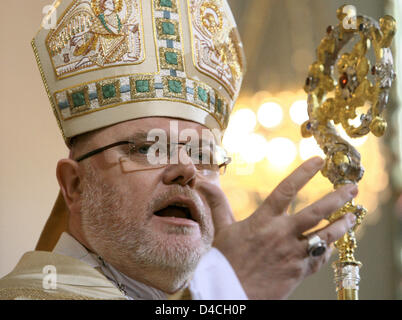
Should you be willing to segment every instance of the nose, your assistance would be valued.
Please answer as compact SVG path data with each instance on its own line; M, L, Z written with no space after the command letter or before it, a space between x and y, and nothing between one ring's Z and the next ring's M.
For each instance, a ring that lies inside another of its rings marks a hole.
M195 186L197 170L191 159L186 152L180 152L180 156L178 158L178 163L172 163L167 166L164 170L162 179L163 183L169 185L174 184L178 184L182 186L188 186L192 188Z

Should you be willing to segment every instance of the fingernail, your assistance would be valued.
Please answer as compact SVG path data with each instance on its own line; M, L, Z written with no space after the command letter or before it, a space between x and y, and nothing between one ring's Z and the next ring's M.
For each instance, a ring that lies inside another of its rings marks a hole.
M320 167L322 167L324 163L324 160L323 159L319 157L315 157L314 159L313 157L313 162L315 166Z
M349 223L350 228L351 228L355 225L356 221L356 216L352 213L347 213L347 215L346 216Z
M358 189L356 185L354 184L350 184L346 187L347 189L347 190L352 197L355 197L358 193Z

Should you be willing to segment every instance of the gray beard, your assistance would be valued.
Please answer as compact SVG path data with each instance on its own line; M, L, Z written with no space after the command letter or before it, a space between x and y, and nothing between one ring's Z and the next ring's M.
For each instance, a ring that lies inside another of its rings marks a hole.
M102 181L96 171L90 164L85 163L85 176L83 180L83 190L81 200L81 206L82 228L87 241L93 250L105 260L130 277L134 274L152 274L153 278L157 277L156 282L169 282L168 287L173 291L182 287L194 271L202 255L211 248L213 229L211 225L205 217L205 209L201 210L204 217L200 223L200 227L202 235L201 244L195 248L191 243L182 240L169 243L143 226L148 220L135 219L135 212L143 214L147 212L153 212L157 205L174 195L185 193L194 200L199 208L203 208L198 196L193 195L192 191L176 185L170 186L169 192L155 199L146 207L140 207L129 197L124 196L116 186L109 185ZM171 230L167 229L170 236L186 234L192 231L185 227L171 226Z

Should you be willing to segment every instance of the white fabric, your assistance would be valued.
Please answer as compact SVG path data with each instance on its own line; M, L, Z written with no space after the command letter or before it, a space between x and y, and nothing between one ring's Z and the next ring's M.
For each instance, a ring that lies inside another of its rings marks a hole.
M167 299L166 294L161 291L143 284L126 276L122 273L96 255L90 252L74 238L67 233L63 233L60 238L53 252L58 254L65 255L78 259L94 268L98 268L111 282L125 294L128 299L143 300L160 300Z
M193 300L249 300L245 292L232 267L224 255L217 248L212 248L201 260L190 283L189 288L192 294Z
M223 254L215 248L212 248L201 260L196 269L192 280L188 286L194 300L241 300L248 299L233 269ZM167 299L167 295L163 292L154 288L132 279L120 272L96 255L90 252L68 233L63 233L53 251L55 253L72 257L82 261L94 268L100 269L105 276L118 288L126 295L127 299L144 300L162 300Z

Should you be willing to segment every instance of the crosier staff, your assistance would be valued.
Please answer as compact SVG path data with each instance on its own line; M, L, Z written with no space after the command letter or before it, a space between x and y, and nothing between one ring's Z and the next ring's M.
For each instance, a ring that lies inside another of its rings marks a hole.
M371 132L376 136L381 137L384 133L388 124L381 116L388 102L389 92L395 77L392 54L390 47L396 31L396 23L393 17L386 15L377 22L372 18L364 16L351 16L348 10L352 6L342 6L337 11L337 16L340 21L337 26L328 26L326 35L317 49L317 61L310 66L304 89L308 94L308 110L309 120L304 123L301 128L302 137L307 138L313 136L326 156L325 163L322 174L329 179L336 189L343 185L352 183L357 184L363 176L364 170L361 164L359 152L345 140L341 138L334 125L340 124L351 138L363 137ZM339 240L335 244L339 254L339 260L333 263L338 300L358 300L359 270L362 264L353 257L356 246L355 229L360 225L367 210L351 201L342 208L331 215L330 222L337 220L348 212L353 212L357 217L355 226L351 229ZM360 115L360 125L356 127L349 124L349 120L354 119L358 116L357 109L369 105L368 111ZM358 40L354 46L351 52L341 54L341 50L354 39ZM372 68L370 62L366 56L369 50L372 45L375 55L375 63ZM335 67L340 80L335 80ZM331 97L327 97L328 93L332 93Z

